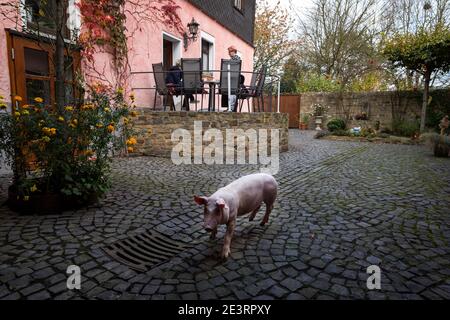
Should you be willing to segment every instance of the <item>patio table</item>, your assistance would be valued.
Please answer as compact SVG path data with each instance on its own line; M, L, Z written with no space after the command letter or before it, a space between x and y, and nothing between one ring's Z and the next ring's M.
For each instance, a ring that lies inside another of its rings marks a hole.
M208 111L211 112L211 111L215 111L215 94L217 85L220 84L220 81L216 80L205 80L204 83L205 84L209 85L209 98Z

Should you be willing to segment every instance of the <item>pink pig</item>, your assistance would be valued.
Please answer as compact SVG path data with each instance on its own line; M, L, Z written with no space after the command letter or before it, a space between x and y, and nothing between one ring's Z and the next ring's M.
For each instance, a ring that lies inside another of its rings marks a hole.
M204 216L204 227L206 231L211 233L211 239L215 239L219 225L227 225L227 229L222 254L222 258L227 259L231 253L230 246L236 224L237 217L251 213L249 220L253 221L264 202L266 206L266 212L261 225L262 227L267 223L277 197L278 185L277 181L272 176L265 174L255 174L240 178L227 186L220 189L210 197L195 197L195 202L199 205L205 205Z

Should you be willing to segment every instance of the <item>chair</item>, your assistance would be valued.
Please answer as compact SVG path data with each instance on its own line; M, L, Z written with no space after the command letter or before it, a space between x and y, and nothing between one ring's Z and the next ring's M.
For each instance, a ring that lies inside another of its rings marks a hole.
M165 74L162 63L157 63L159 64L152 64L153 72L155 80L155 86L156 86L154 102L154 110L156 110L156 103L157 95L159 94L160 96L167 97L172 97L166 84L165 79ZM171 111L172 109L172 105L174 109L173 100L172 98L172 102L170 105ZM166 105L164 105L164 112L166 109Z
M242 62L239 60L230 60L222 59L221 64L221 73L220 78L219 91L222 97L228 96L230 90L232 95L239 96L239 91L241 75L241 68ZM230 67L230 77L228 77L228 67ZM223 101L222 103L222 108L224 108ZM229 81L230 83L230 88L229 85ZM221 100L224 101L224 99Z
M201 108L203 109L203 101L204 85L202 81L201 59L181 59L181 67L183 71L183 85L182 92L184 96L184 99L189 99L186 95L202 94ZM195 109L197 112L197 101L195 98ZM181 105L186 105L189 110L189 102Z
M256 98L257 100L258 108L258 112L261 112L260 103L261 101L262 106L262 110L264 113L264 99L263 94L266 76L267 69L265 66L261 69L258 82L256 89L252 98Z
M245 86L245 85L242 86L238 96L238 100L241 100L240 108L240 112L242 112L242 108L244 103L244 100L247 100L248 108L249 112L250 110L250 98L256 97L255 96L255 94L257 90L257 81L259 81L260 77L260 72L253 72L250 84L249 86Z

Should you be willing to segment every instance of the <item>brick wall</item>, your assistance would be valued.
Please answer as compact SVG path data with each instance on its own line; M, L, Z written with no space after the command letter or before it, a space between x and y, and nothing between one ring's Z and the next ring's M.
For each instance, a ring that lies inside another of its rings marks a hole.
M346 93L341 96L337 93L309 93L301 95L301 115L311 112L314 104L319 103L330 106L330 110L326 119L338 118L347 119L346 114L352 117L365 111L369 116L369 121L351 121L349 125L354 126L359 125L365 127L374 127L376 122L379 121L382 128L392 129L394 119L409 120L414 120L420 117L422 105L422 92L415 92L406 91L402 92L379 92L357 93ZM430 111L434 108L443 108L443 105L447 105L447 110L450 109L450 91L446 90L437 90L431 93L434 99L430 107ZM310 129L315 129L314 121L312 118L310 124Z
M280 151L284 152L288 151L288 138L289 134L288 130L289 118L288 114L279 113L217 113L195 112L156 112L145 109L140 109L138 118L135 121L135 127L138 132L138 143L135 154L140 155L163 157L170 159L173 147L178 143L173 143L171 139L174 131L178 129L184 129L190 131L193 141L194 131L194 123L198 121L202 121L203 132L209 129L220 129L225 140L226 129L241 129L245 130L252 129L280 129ZM211 143L209 142L203 142L204 147ZM248 145L245 150L248 152Z

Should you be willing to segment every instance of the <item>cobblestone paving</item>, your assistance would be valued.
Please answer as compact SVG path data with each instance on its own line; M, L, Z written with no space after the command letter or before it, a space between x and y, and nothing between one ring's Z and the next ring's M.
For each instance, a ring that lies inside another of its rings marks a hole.
M414 146L380 145L312 140L312 134L293 131L290 137L291 151L281 156L281 171L276 177L280 184L279 198L268 226L260 227L257 221L250 223L247 218L240 218L232 246L232 257L226 263L216 260L223 241L223 229L219 233L217 241L210 241L201 227L202 209L193 203L193 194L211 194L218 188L243 175L256 172L257 166L173 166L169 160L152 158L117 159L114 164L114 187L100 205L58 216L25 217L11 212L4 206L0 208L0 299L224 299L450 299L450 161L434 158L429 150ZM154 269L144 273L135 272L106 256L102 248L111 243L153 229L175 238L198 242L195 246ZM66 267L73 264L80 265L82 272L82 288L79 292L66 290ZM368 291L366 268L371 265L380 265L382 272L382 291ZM0 201L5 201L10 174L4 171L0 175ZM263 209L256 219L262 219Z

